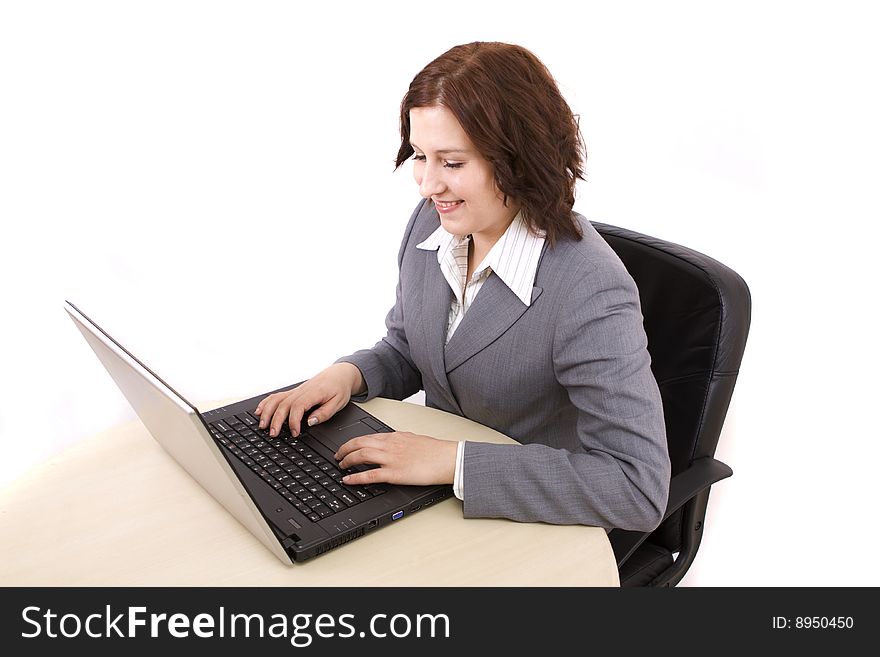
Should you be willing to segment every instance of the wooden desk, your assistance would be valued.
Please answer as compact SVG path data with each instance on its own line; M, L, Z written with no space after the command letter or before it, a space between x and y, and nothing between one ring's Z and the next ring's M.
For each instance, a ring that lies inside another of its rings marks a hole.
M606 531L595 527L561 526L494 519L463 519L460 500L449 499L300 565L284 566L172 460L138 420L83 441L30 471L0 493L0 585L221 586L477 586L482 585L617 586L620 582ZM513 442L501 434L463 418L405 402L375 399L362 407L397 429L453 439L462 437L489 442Z

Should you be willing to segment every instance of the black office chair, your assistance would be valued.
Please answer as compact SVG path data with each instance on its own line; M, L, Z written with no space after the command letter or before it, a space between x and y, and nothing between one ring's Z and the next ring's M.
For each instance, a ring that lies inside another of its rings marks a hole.
M732 475L730 467L713 458L735 384L749 331L751 306L749 289L741 277L726 266L696 251L628 230L593 222L594 226L622 260L638 286L653 371L662 396L672 470L669 500L663 522L651 533L612 530L609 535L620 573L621 586L674 586L682 579L693 561L700 544L711 484Z

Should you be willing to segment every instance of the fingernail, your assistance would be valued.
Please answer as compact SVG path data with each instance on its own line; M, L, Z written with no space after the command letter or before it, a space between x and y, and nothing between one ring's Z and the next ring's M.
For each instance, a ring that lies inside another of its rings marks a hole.
M309 426L313 426L317 424L318 423L318 419L317 418L313 416L308 419L308 424Z
M270 436L274 437L277 435L277 431L273 428L270 432Z
M342 478L342 481L347 483L350 480L351 476L352 475L347 475Z

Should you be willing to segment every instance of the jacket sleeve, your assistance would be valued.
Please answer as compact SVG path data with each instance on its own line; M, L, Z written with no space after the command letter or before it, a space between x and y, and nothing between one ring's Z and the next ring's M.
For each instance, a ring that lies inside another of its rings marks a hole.
M385 321L387 332L386 336L369 349L360 350L350 355L340 358L335 362L347 362L353 364L359 368L366 384L366 393L352 398L352 401L363 402L378 396L401 400L408 397L422 389L422 379L421 374L412 361L404 326L404 313L401 290L401 283L398 279L395 304L386 317ZM398 257L398 267L401 265L418 216L425 204L424 199L416 208L409 221L403 238Z
M662 403L651 369L637 289L628 272L612 269L608 271L594 270L573 285L573 296L557 311L552 346L554 376L565 389L576 412L578 448L571 451L550 447L538 436L524 445L501 445L467 442L464 453L464 513L466 517L505 517L520 521L540 521L558 524L578 524L645 531L653 530L663 518L668 494L670 471Z

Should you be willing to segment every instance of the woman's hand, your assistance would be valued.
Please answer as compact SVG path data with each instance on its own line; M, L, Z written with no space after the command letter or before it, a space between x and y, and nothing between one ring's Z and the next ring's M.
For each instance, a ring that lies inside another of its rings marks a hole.
M343 482L349 485L370 484L383 482L410 485L453 484L458 442L438 439L407 432L392 432L366 435L354 438L342 445L335 455L342 469L361 464L375 464L379 467L343 477Z
M361 372L355 365L343 362L332 365L291 391L272 394L262 400L257 407L256 412L260 419L260 428L270 427L270 434L273 438L278 435L285 421L289 421L291 434L295 437L299 435L304 412L318 405L307 419L309 427L327 420L346 405L353 394L359 394L365 386Z

